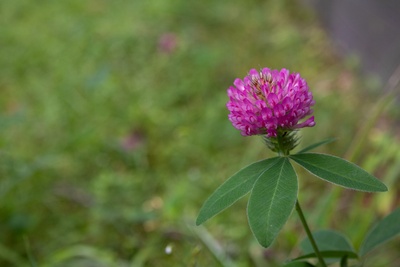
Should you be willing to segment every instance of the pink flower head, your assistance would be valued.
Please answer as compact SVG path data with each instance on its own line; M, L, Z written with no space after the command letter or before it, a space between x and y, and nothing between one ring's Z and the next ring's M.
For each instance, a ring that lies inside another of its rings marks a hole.
M306 82L298 73L289 73L288 69L276 70L272 70L268 68L264 68L259 72L254 69L250 70L248 75L242 80L237 78L234 83L227 91L230 99L226 106L230 112L228 116L234 127L241 131L242 135L246 136L262 134L268 137L276 137L279 132L289 131L305 127L311 127L315 125L314 116L309 117L306 121L301 121L313 112L312 108L315 102Z

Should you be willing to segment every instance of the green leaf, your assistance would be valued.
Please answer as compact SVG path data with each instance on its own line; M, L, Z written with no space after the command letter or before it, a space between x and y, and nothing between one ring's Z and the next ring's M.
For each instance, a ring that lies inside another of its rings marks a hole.
M338 260L342 258L342 257L353 258L355 259L359 257L358 256L355 252L348 251L332 250L334 251L326 250L324 251L320 251L322 258L327 259L332 259L337 258ZM308 253L310 254L303 255L295 259L294 260L294 261L307 259L310 258L317 258L317 255L314 253Z
M348 251L355 252L351 244L348 240L346 236L339 232L331 230L319 230L321 231L316 231L312 233L314 239L320 251L336 251L334 250L343 251ZM301 241L300 246L301 250L306 254L314 252L313 248L308 238Z
M332 183L351 189L369 192L378 192L387 191L387 187L375 177L356 165L343 159L330 155L315 153L302 153L293 155L289 157L295 161L307 170L318 177Z
M374 227L370 230L362 244L360 251L360 255L363 256L375 248L384 243L395 237L396 235L400 234L400 208L397 208L396 210L387 216L383 219Z
M324 140L320 142L315 143L304 148L295 154L304 153L318 147L335 141L337 139L335 138L330 138L325 140Z
M321 230L313 233L314 238L322 257L328 260L327 263L329 262L332 263L339 260L344 257L351 258L358 258L357 254L354 250L351 244L348 240L346 236L336 231L328 230ZM293 260L300 260L310 258L317 258L312 246L308 238L305 238L300 244L301 249L305 255L303 255Z
M240 170L221 185L205 202L200 210L199 214L196 221L196 226L201 224L230 206L246 194L252 189L254 184L261 175L278 162L279 158L275 157L257 162L247 166Z
M294 262L291 262L284 265L283 267L313 267L315 266L307 262L297 261Z
M281 229L288 219L293 209L297 199L298 187L297 176L292 166L287 158L279 158L278 162L267 171L262 174L255 183L249 199L247 213L250 227L255 237L262 246L267 247L271 244Z

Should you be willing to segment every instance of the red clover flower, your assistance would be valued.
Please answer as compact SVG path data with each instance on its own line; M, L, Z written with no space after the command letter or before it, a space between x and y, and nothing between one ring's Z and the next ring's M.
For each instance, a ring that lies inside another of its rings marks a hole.
M250 196L247 206L247 216L250 228L259 243L266 248L270 246L290 216L294 208L298 213L302 224L319 262L318 266L327 266L324 259L325 255L321 253L309 228L305 217L298 201L298 177L291 163L293 161L314 175L326 181L351 189L367 192L382 192L387 191L387 187L375 177L356 165L341 158L325 154L308 152L316 147L334 141L330 139L310 145L296 153L290 154L291 150L298 144L297 132L302 127L313 127L315 123L312 108L315 102L306 82L298 73L290 73L288 69L276 70L264 68L259 71L251 69L248 75L242 79L236 79L233 86L228 89L229 100L227 106L229 112L229 119L232 123L244 136L257 135L262 135L268 148L280 155L253 163L241 169L222 184L204 203L196 220L196 225L200 225L225 209L250 192ZM376 238L386 238L378 235L380 231L388 225L394 229L398 224L399 209L387 217L367 235L360 250L361 256L366 254L376 247ZM334 234L328 238L337 238Z
M243 136L260 135L265 135L268 146L274 151L283 152L285 154L295 147L297 140L291 132L304 127L313 127L315 124L313 115L303 122L300 121L313 113L312 107L315 102L306 82L298 73L289 73L288 69L276 70L272 70L268 68L263 68L260 72L252 68L243 80L237 78L228 90L229 101L226 106L230 112L228 116L234 127L239 130ZM283 142L291 145L285 145L283 151L278 146L278 144ZM284 137L281 142L277 139L287 136L286 141Z

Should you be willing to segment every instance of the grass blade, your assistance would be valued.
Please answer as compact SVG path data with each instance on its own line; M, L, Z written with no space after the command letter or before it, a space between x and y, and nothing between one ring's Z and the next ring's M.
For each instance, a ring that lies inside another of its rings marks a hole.
M336 138L331 138L324 140L320 142L315 143L308 146L297 152L296 154L308 152L309 151L323 145L336 141Z

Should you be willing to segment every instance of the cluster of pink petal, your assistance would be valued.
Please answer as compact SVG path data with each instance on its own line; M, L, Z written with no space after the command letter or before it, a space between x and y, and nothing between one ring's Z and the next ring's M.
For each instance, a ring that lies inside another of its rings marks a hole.
M306 82L298 73L289 73L288 69L276 70L272 70L268 68L264 68L260 72L254 69L250 70L248 75L242 80L237 78L234 82L235 86L231 86L228 90L229 101L226 106L230 112L228 116L234 127L241 131L241 134L245 136L264 134L268 137L276 137L279 130L292 130L304 127L311 127L315 125L313 116L302 122L299 122L314 112L311 108L315 102Z

